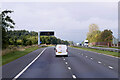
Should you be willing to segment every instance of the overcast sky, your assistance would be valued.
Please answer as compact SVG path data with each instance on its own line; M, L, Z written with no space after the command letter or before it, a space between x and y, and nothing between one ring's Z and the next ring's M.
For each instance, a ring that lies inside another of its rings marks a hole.
M57 2L59 3L51 2L47 3L37 2L11 2L5 3L7 2L3 3L2 4L2 10L9 9L7 10L12 10L15 12L11 14L10 15L14 21L15 21L16 25L14 29L17 30L25 29L26 30L39 32L37 31L42 30L54 30L55 32L55 36L64 40L67 40L76 42L80 42L86 39L86 35L88 31L88 26L93 23L98 25L101 31L102 31L105 29L109 29L113 31L113 34L116 38L118 34L118 7L117 2L95 2L70 2L72 3L64 2Z

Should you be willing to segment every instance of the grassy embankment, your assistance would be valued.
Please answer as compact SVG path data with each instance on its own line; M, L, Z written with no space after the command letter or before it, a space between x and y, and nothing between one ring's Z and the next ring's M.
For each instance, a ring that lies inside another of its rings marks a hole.
M94 47L98 47L107 48L111 48L120 49L120 47L114 47L102 46L92 46Z
M101 53L113 56L118 57L120 57L120 53L116 52L109 51L105 51L96 49L87 48L79 47L75 47L71 46L71 47L81 49L89 51L98 52L96 53Z
M46 45L49 47L54 47L56 45Z
M10 52L2 56L2 65L6 64L10 62L23 56L35 50L41 48L37 46L31 46L33 47L26 48L22 50L18 50Z

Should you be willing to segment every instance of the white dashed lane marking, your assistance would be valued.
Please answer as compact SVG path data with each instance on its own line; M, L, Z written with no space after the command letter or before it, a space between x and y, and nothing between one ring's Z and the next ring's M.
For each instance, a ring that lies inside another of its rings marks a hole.
M113 69L113 67L111 66L107 66L111 69ZM100 64L103 62L99 61L97 62ZM90 59L93 60L92 56ZM84 56L87 58L89 56ZM76 78L74 74L73 76L75 78ZM83 52L81 55L83 56ZM80 54L79 52L78 54ZM105 65L104 63L103 65ZM66 63L67 65L67 62Z
M92 60L93 60L93 58L89 58Z
M68 67L69 70L72 70L70 69L72 68Z
M76 79L76 76L74 75L72 75L73 79Z
M113 67L111 66L107 66L111 69L113 69Z
M71 69L72 70L70 66L66 67L69 69L67 70L70 70L72 74L72 78L75 79L76 79L76 76L72 73ZM68 63L69 62L65 62L66 66ZM65 58L62 59L65 60Z
M65 59L66 58L62 59L65 60Z
M65 62L66 65L69 63Z
M98 61L99 64L102 62Z

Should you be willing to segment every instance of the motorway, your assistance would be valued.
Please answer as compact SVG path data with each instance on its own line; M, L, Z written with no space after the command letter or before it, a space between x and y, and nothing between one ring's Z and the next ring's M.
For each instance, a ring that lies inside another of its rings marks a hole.
M54 47L49 47L45 48L42 48L34 51L18 59L7 64L2 67L3 72L2 77L3 75L3 80L17 78L18 80L23 79L31 79L35 80L36 79L40 80L47 79L60 79L64 80L69 79L67 80L73 79L86 80L119 80L118 77L119 77L118 70L118 62L119 58L112 57L89 51L82 50L74 48L68 48L69 56L67 57L55 57L55 54Z

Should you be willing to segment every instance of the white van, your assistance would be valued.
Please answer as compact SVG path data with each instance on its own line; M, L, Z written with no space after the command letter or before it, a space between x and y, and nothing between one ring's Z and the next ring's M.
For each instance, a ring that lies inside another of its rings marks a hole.
M56 57L59 56L68 56L68 49L66 45L60 44L55 46L57 47L55 48L56 52Z

